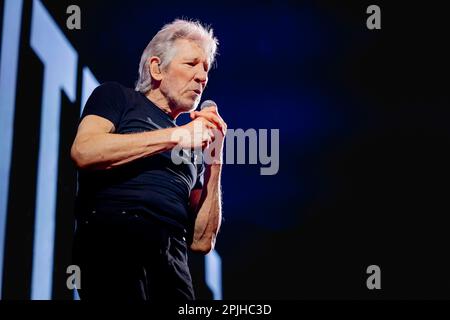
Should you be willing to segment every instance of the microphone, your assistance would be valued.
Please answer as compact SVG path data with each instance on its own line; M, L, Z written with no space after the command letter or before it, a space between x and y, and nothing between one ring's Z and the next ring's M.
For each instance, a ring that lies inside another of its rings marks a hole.
M217 104L212 100L206 100L201 104L200 109L201 110L202 110L207 107L213 106L217 107Z
M214 106L217 108L218 108L216 103L212 100L205 100L200 106L200 111L204 109L205 108L209 107ZM223 131L222 132L224 135Z

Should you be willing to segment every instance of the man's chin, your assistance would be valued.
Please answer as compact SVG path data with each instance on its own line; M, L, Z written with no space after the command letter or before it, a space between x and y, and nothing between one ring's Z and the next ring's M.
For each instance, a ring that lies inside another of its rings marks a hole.
M192 104L192 109L191 111L195 110L195 108L196 110L200 102L201 98L200 97L195 100L193 106Z
M177 110L182 113L187 113L195 110L198 106L200 102L200 97L199 97L194 100L190 99L176 100L178 99L169 99L169 105L173 108Z
M198 106L200 102L200 97L193 102L192 101L188 102L187 103L182 105L181 107L184 113L185 112L191 112L197 109Z

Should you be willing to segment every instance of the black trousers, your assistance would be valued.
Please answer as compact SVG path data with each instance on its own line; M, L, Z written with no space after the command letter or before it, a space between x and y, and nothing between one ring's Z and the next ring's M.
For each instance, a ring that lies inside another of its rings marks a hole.
M90 210L87 214L83 214L83 219L78 217L73 247L73 263L79 266L81 271L81 287L78 291L81 300L127 300L132 301L143 300L156 301L161 300L180 301L195 300L191 276L188 265L186 235L181 232L167 228L161 223L139 212L106 210Z

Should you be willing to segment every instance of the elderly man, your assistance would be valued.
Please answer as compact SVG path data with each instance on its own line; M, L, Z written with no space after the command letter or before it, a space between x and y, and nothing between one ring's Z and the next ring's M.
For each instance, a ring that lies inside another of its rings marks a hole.
M96 88L86 103L70 154L79 170L79 186L76 202L76 228L73 251L74 263L81 268L81 287L78 291L82 299L107 299L148 300L169 299L178 301L195 299L187 258L187 248L206 254L213 249L221 221L221 195L220 186L222 145L226 132L226 124L218 113L216 106L210 106L194 112L208 81L208 73L215 59L217 43L212 31L197 22L176 20L161 29L150 42L141 57L138 79L135 90L126 88L117 83L105 83ZM210 150L214 144L215 149L212 163L194 161L191 155L189 160L177 165L173 160L175 146L190 151L200 148L204 151ZM180 114L189 112L192 121L183 126L177 126L175 120Z

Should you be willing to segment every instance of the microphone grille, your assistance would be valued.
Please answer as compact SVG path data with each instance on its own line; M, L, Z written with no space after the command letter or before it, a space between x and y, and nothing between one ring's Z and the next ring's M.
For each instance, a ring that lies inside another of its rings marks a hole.
M202 103L200 107L200 110L202 110L207 107L214 106L218 107L217 106L217 104L212 100L206 100L203 102Z

